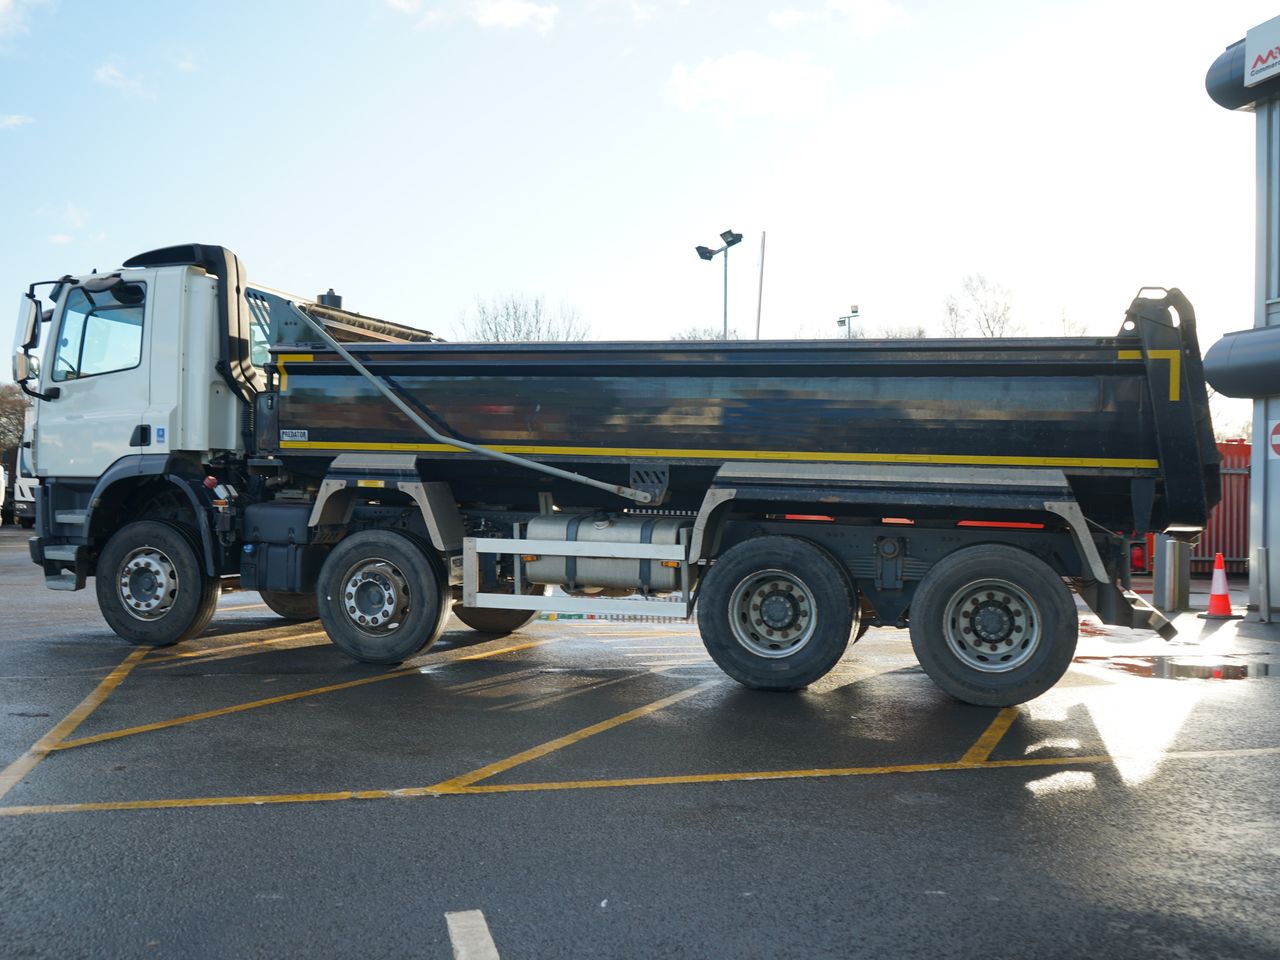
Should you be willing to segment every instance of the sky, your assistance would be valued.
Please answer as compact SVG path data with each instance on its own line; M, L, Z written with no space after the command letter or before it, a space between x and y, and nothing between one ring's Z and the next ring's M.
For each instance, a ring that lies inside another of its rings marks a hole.
M1203 77L1217 53L1278 11L1263 2L816 0L378 0L189 3L91 0L0 0L0 283L16 303L28 282L112 267L140 251L186 241L225 244L241 257L252 280L309 296L334 286L348 308L452 335L476 299L516 293L574 306L598 339L653 339L721 323L723 268L694 254L729 228L745 236L729 255L729 322L739 336L754 337L762 234L767 233L761 321L763 337L840 335L835 320L857 303L866 329L920 324L940 333L945 301L973 273L1011 290L1015 323L1028 335L1060 334L1063 317L1091 334L1113 334L1139 286L1179 286L1196 305L1205 346L1224 332L1253 325L1254 118L1212 104ZM0 311L0 342L10 343L14 311Z

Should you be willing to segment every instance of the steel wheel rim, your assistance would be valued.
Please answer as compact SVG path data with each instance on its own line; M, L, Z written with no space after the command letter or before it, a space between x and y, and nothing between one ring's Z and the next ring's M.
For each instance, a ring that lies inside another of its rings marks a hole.
M124 609L136 619L146 622L158 620L167 614L176 601L180 584L176 569L172 561L164 552L153 546L144 545L128 553L120 565L117 578L118 595Z
M988 578L969 583L956 590L947 604L944 617L944 628L948 649L964 665L984 673L1004 673L1024 665L1037 651L1044 633L1039 607L1024 590L1007 580Z
M812 592L802 580L785 571L770 569L755 572L742 579L731 591L729 602L729 621L733 635L739 644L751 654L769 659L780 659L796 654L810 643L817 627L816 602Z
M402 627L411 610L411 598L406 577L394 563L382 558L367 558L350 566L342 578L342 609L353 626L370 636L383 637L393 634Z

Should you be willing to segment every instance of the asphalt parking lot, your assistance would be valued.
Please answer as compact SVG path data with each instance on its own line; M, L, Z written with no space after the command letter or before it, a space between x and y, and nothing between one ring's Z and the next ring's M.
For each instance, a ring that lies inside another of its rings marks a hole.
M163 652L131 648L106 631L89 592L49 593L26 558L25 531L0 528L0 768L0 953L8 957L494 956L519 957L1272 957L1280 954L1280 722L1279 643L1255 626L1194 620L1175 644L1085 621L1077 663L1059 686L1036 702L1002 711L961 705L943 696L919 670L904 631L872 630L824 681L797 695L750 693L723 677L703 653L694 627L681 623L541 622L511 637L493 640L453 624L437 646L400 669L358 665L331 648L315 624L284 624L249 593L227 595L207 635Z

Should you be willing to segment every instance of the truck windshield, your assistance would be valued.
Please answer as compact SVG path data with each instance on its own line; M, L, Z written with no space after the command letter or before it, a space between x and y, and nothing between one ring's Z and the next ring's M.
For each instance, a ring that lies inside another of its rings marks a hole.
M54 359L53 379L61 382L133 368L140 363L145 291L144 284L122 282L105 291L89 293L81 287L74 288L68 293Z

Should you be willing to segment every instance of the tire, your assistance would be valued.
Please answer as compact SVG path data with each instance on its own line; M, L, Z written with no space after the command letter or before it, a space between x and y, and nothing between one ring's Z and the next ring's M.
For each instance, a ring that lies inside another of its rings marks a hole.
M468 607L459 602L453 602L452 613L466 626L478 632L498 636L503 636L515 632L534 620L538 615L537 611L478 608ZM530 585L525 592L525 596L545 596L547 589L544 585Z
M350 656L364 663L393 664L404 661L431 645L441 633L449 608L449 593L443 565L427 545L408 535L383 530L368 530L346 537L330 552L321 570L317 592L319 616L332 643Z
M284 619L298 622L315 620L319 617L317 599L315 593L298 593L260 590L259 592L264 602L271 610Z
M32 529L35 524L35 517L23 517L19 519L20 526L25 529Z
M1048 564L1024 550L1004 545L980 545L956 551L935 564L920 583L908 613L912 646L924 671L942 690L958 700L975 705L1005 707L1031 700L1047 691L1065 674L1074 655L1078 631L1075 606L1067 586ZM980 630L987 640L975 642Z
M841 569L825 551L802 539L780 536L760 536L731 548L711 566L700 588L698 603L700 632L708 653L726 674L751 689L790 691L804 688L830 671L845 652L853 629L856 595Z
M95 575L95 587L100 610L111 629L122 638L136 644L157 647L171 645L197 635L206 628L215 611L220 591L219 580L205 574L195 533L186 527L165 521L141 520L124 525L110 538L99 557Z

